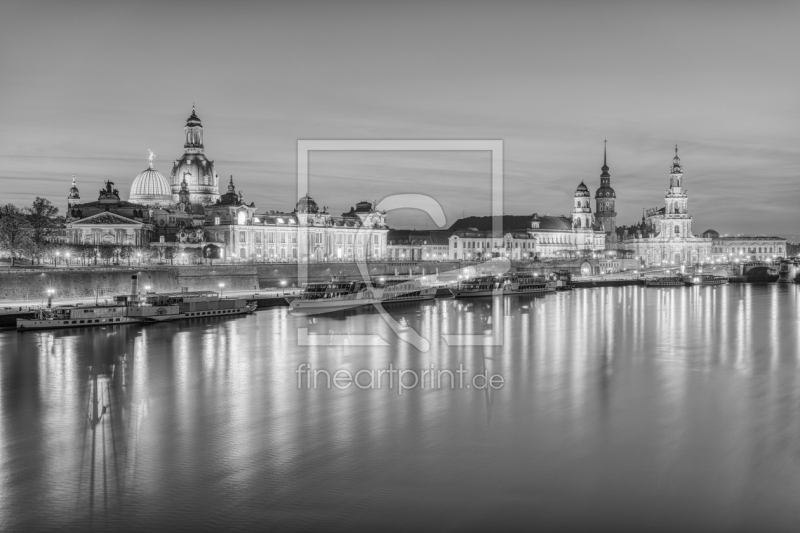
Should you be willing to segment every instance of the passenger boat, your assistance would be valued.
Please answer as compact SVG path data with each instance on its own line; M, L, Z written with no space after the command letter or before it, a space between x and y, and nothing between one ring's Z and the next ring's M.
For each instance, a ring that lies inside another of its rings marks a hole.
M410 277L398 277L394 278L387 278L383 284L383 293L381 299L382 304L388 303L409 301L432 300L437 294L438 288L433 286L429 287L424 287L418 279Z
M675 276L664 276L658 277L648 278L644 279L645 286L650 287L682 287L685 285L684 281L681 277Z
M502 294L500 282L500 278L493 276L481 276L472 278L460 282L455 286L450 289L455 298L473 297L490 296Z
M144 322L147 317L164 317L178 313L177 306L154 307L119 305L112 305L108 306L75 307L67 306L38 309L32 318L17 318L16 325L18 331L52 329L130 324Z
M705 286L714 285L723 285L728 284L728 278L724 276L717 276L706 274L687 274L683 276L683 282L687 285L701 285Z
M502 285L504 294L508 295L517 294L555 292L559 286L559 281L547 280L531 273L512 273L502 276ZM562 282L563 286L567 284Z
M302 293L297 298L288 299L290 310L317 312L325 312L346 309L369 304L381 303L383 296L384 290L381 284L356 280L347 280L335 279L329 282L308 283L304 285Z
M251 313L257 308L257 303L238 298L221 299L217 293L210 291L156 294L148 294L142 297L135 295L117 296L113 305L43 308L36 311L33 318L17 318L17 330L37 330L110 325L141 324L164 322L202 316L219 316Z
M558 289L559 282L542 279L532 274L524 273L511 273L498 276L483 276L469 279L460 283L450 290L456 298L502 295L508 295L552 292Z
M144 296L144 306L131 306L132 312L138 307L145 308L149 307L171 310L175 307L176 312L150 314L142 317L142 322L156 322L198 317L217 316L226 316L253 313L257 307L257 302L240 298L221 298L218 293L211 291L197 291L195 292L158 293L151 293Z

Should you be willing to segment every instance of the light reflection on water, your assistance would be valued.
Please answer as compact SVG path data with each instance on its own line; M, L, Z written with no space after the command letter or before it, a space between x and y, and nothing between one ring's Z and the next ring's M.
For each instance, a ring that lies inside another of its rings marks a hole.
M397 305L388 311L432 342L425 354L396 338L374 310L360 309L338 314L296 318L283 309L269 309L248 317L203 319L156 326L0 334L0 528L142 529L147 528L219 529L416 527L426 529L529 528L794 530L800 518L795 499L800 490L800 402L798 286L731 285L726 287L673 289L605 288L502 300L493 312L490 299ZM298 390L295 370L301 362L328 371L394 368L466 369L504 375L502 390L374 390ZM297 346L297 329L304 326L313 334L376 333L389 342L389 347ZM442 334L484 334L502 322L504 345L447 347ZM98 419L91 420L95 375L98 389Z

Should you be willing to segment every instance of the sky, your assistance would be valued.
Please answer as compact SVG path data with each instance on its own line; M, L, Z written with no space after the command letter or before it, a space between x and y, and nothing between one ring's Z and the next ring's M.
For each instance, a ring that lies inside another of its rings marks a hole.
M721 233L800 234L800 212L797 208L800 155L800 71L798 67L800 2L335 2L202 2L45 2L4 0L0 6L0 203L29 204L37 196L47 197L63 210L73 173L84 200L94 200L106 180L112 180L126 200L132 180L147 167L148 148L156 152L155 167L167 176L183 149L183 127L194 103L204 125L205 155L215 161L223 192L229 176L260 211L293 209L297 199L296 154L298 139L499 139L504 145L504 210L506 214L569 214L576 186L584 179L592 192L598 187L605 138L619 226L639 221L643 208L662 206L675 144L679 145L695 234L712 227ZM334 213L345 212L357 202L399 193L428 193L444 207L448 226L463 215L490 215L490 157L488 153L314 152L311 156L310 195ZM388 214L392 227L435 228L436 224L420 211L402 210Z

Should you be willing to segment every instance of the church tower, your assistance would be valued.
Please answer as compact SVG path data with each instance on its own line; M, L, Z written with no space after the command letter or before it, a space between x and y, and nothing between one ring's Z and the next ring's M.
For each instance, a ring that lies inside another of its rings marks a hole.
M682 186L683 171L676 144L675 153L670 171L670 187L665 194L665 200L666 206L664 216L660 221L660 237L672 239L693 237L691 229L692 218L688 213L688 191Z
M573 229L582 230L588 230L593 231L593 217L590 203L591 197L588 188L582 180L574 195L574 207L572 213L572 225Z
M616 220L615 201L616 197L614 189L610 186L610 179L609 168L607 164L607 149L604 141L604 163L601 169L601 185L597 190L595 196L597 221L602 230L606 233L606 243L616 243Z
M185 143L183 156L174 162L170 178L171 193L174 203L181 203L180 195L184 180L189 191L191 204L197 208L194 212L200 213L203 205L210 205L219 200L218 177L215 171L214 161L207 159L204 153L203 126L193 106L191 114L187 120L184 130Z
M74 174L73 173L72 182L72 186L70 189L68 197L68 207L73 207L73 206L81 203L81 198L80 200L79 192L77 188Z

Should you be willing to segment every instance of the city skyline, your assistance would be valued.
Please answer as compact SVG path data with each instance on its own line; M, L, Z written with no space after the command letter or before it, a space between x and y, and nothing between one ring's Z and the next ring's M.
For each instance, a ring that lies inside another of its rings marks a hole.
M582 179L593 192L599 186L603 141L607 137L612 185L617 192L618 226L639 222L642 209L662 205L674 143L679 144L697 233L713 228L722 233L796 233L798 218L793 202L798 167L796 73L787 68L796 39L788 29L798 8L789 3L755 7L738 5L725 10L726 25L709 24L721 15L715 5L640 6L577 4L572 9L553 5L454 8L445 4L407 11L400 6L380 7L351 3L335 9L323 4L252 6L226 15L215 5L185 11L186 4L170 3L151 11L126 6L54 5L48 15L19 4L6 6L1 39L16 46L3 46L0 57L6 75L0 83L0 157L4 202L27 205L36 196L47 197L63 211L73 173L86 200L109 179L126 195L132 181L147 165L148 148L156 153L155 167L165 174L182 151L182 127L194 101L205 126L206 155L215 161L221 184L232 174L239 190L262 211L292 209L297 201L295 183L296 140L320 138L502 138L505 146L505 212L509 214L568 214L574 189ZM399 192L425 192L442 202L449 226L463 214L488 215L488 154L404 154L312 154L311 196L337 214L361 201ZM406 212L388 217L393 227L435 228L425 215ZM60 44L57 49L32 46L44 31ZM324 46L346 21L352 35ZM302 23L307 32L302 39L281 29ZM10 19L27 20L35 14L38 23L9 26ZM436 22L456 17L464 24L438 27ZM474 39L477 31L493 30L491 40ZM741 216L748 209L757 209L759 216ZM199 27L203 39L188 38Z

